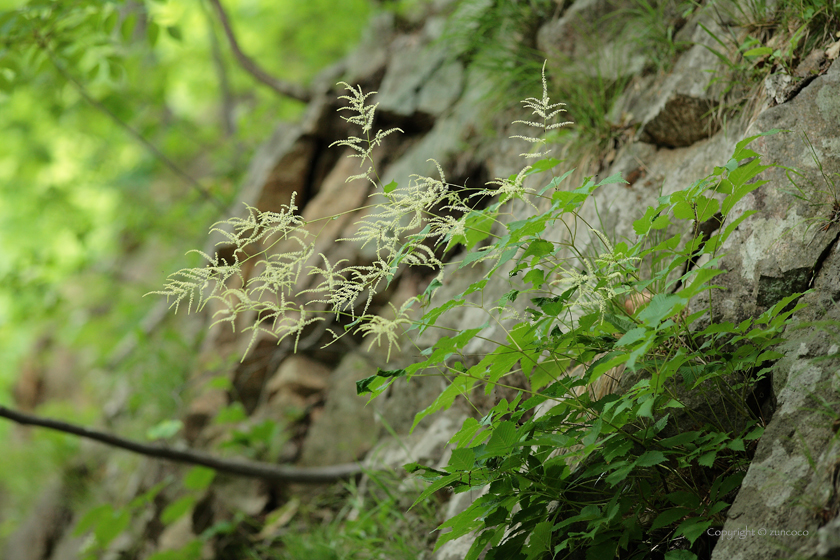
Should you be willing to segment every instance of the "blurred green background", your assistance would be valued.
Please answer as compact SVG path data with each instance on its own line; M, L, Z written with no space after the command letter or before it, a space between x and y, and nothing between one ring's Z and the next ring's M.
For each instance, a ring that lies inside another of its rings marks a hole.
M83 423L99 418L104 402L123 379L130 388L129 411L136 414L136 433L176 413L198 334L185 333L171 320L148 341L139 326L157 301L141 296L160 287L166 275L193 262L183 253L204 243L208 226L235 201L236 189L256 148L280 121L293 120L305 107L259 84L238 66L209 0L92 1L0 0L0 244L4 253L0 269L0 404L13 404L12 389L22 370L64 362L83 398L40 406L37 412ZM242 49L274 77L302 84L353 47L377 5L366 0L223 0ZM21 441L8 422L0 422L0 541L18 524L50 475L79 448L77 440L34 430ZM129 126L209 191L215 206L126 130ZM107 367L107 359L120 340L132 331L140 337L137 349L115 368Z

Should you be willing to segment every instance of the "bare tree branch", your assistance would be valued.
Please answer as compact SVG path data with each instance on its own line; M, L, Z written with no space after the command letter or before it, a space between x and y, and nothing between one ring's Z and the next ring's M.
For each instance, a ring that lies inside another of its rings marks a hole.
M234 116L236 101L232 93L228 77L227 70L218 39L215 28L213 16L208 9L204 2L199 2L202 13L206 19L214 66L219 80L219 84L222 101L220 109L222 123L225 137L230 137L236 132L236 125Z
M269 87L279 94L304 102L309 102L312 98L312 93L300 85L280 80L270 75L264 70L251 58L242 51L234 34L229 18L219 0L209 0L216 11L235 57L242 68L252 75L255 79Z
M6 418L19 424L42 427L74 435L150 457L183 463L206 466L217 471L239 476L282 482L314 484L328 483L357 476L363 472L359 464L343 464L324 467L300 468L263 462L238 459L223 459L198 451L186 449L175 449L163 446L144 444L107 433L64 422L25 413L0 406L0 417Z

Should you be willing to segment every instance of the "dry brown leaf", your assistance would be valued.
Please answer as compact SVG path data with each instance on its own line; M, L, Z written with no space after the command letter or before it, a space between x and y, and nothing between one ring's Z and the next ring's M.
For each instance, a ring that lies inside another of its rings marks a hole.
M651 293L646 290L642 292L633 294L627 298L624 304L625 309L628 314L634 315L641 306L646 305L650 301L652 297Z
M827 59L832 60L837 59L840 54L840 39L831 45L826 49L825 54Z

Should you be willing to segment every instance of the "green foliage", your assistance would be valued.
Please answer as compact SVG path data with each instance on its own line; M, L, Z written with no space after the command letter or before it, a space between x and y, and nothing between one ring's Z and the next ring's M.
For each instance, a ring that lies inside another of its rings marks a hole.
M365 560L384 559L413 560L421 556L430 545L429 534L434 527L435 509L432 503L406 512L407 504L404 497L392 489L397 486L397 482L372 473L372 488L366 490L353 484L345 485L349 496L342 499L343 505L331 520L306 533L299 532L290 527L267 542L263 557L280 560Z
M87 535L81 552L83 560L93 560L102 557L116 538L130 527L133 520L147 513L152 506L172 483L171 477L142 493L123 506L114 506L108 502L94 507L87 511L76 524L73 535L77 537ZM215 471L205 467L192 467L184 476L181 485L185 493L178 498L171 501L159 513L159 521L164 525L172 524L191 510L202 493L208 489L215 477ZM150 557L159 560L196 560L201 557L202 544L218 534L228 529L228 525L217 524L209 528L198 539L194 539L179 550L170 550L158 552Z
M129 2L122 0L94 2L3 0L0 4L0 129L4 138L0 166L0 239L7 251L0 273L0 344L8 360L0 372L3 385L13 375L15 360L50 317L88 305L120 307L121 323L109 316L94 318L97 324L112 322L97 333L98 355L106 355L144 310L136 300L160 279L115 278L107 279L100 273L119 267L119 257L158 243L161 262L177 262L185 247L195 244L194 233L213 218L216 209L199 200L162 165L159 159L124 131L127 124L182 168L194 170L211 194L225 201L246 169L247 155L271 132L272 122L299 114L302 104L278 97L239 68L208 5L167 1ZM365 0L341 2L251 2L223 1L243 49L277 77L304 83L354 44L371 8ZM83 291L68 288L80 271L94 266L100 275L88 274Z
M576 549L598 558L620 549L641 556L655 548L671 558L691 558L706 527L721 520L743 475L762 424L749 404L751 386L778 356L773 349L792 312L793 296L741 325L715 324L713 285L721 244L742 219L728 216L737 200L762 183L754 179L765 169L743 141L730 162L699 183L657 201L635 223L635 240L613 240L579 216L595 191L621 179L587 180L570 190L546 149L546 133L563 134L543 76L543 98L528 100L543 122L525 122L541 129L539 160L515 174L475 189L453 186L443 177L417 177L408 185L380 184L370 150L390 131L372 133L373 111L361 89L347 88L363 136L341 143L361 155L360 173L377 187L377 200L350 241L374 247L377 261L369 267L332 263L313 254L315 225L296 220L293 200L281 214L250 212L248 218L218 224L237 249L231 263L215 255L199 255L212 266L183 269L164 290L175 302L201 308L210 299L224 304L217 320L231 323L242 311L259 311L260 322L247 328L297 342L306 326L337 319L336 339L351 331L393 349L406 326L424 333L455 307L479 307L507 333L495 349L475 358L460 355L471 341L484 338L483 327L447 334L408 368L385 371L358 383L360 393L378 394L396 380L437 372L452 383L417 421L482 388L507 384L512 375L525 375L530 386L511 402L502 401L480 420L470 418L452 438L453 458L443 471L415 464L408 468L430 483L411 512L423 508L436 490L488 487L488 494L443 526L439 544L472 531L480 536L471 556L489 544L490 558L562 556ZM181 162L213 161L209 192L224 199L243 168L237 155L267 134L267 124L300 109L296 103L279 102L232 66L224 49L211 55L218 30L201 6L166 2L45 2L30 0L0 14L0 120L13 159L0 160L4 205L0 235L10 251L0 274L9 290L0 301L4 334L33 321L29 309L59 308L80 291L91 301L101 297L136 323L143 314L133 296L146 287L82 278L85 290L58 289L79 269L150 240L169 246L209 215L161 177L160 162L122 137L114 122L126 122ZM353 27L346 22L367 12L366 2L283 3L281 18L257 4L230 2L244 49L283 77L304 79L352 42ZM554 2L466 2L458 57L490 70L512 90L536 86L539 62L525 40L555 6ZM413 549L381 531L406 519L390 494L354 519L328 526L319 537L330 546L317 552L291 533L259 553L269 557L341 557L342 551L395 547L390 556L413 557ZM126 367L159 372L142 380L144 392L129 404L135 411L150 393L157 395L149 437L172 437L180 425L158 421L174 413L189 364L176 358L195 342L173 336L139 342L144 352ZM783 18L777 29L794 29L790 48L769 51L763 35L738 46L748 69L764 70L769 61L787 67L821 39L817 29L837 19L833 3L796 3L801 16ZM615 132L604 117L625 84L581 75L554 84L586 139L603 146ZM133 518L148 510L160 487L125 506L98 505L83 521L92 557L102 554ZM423 296L385 318L372 312L372 298L409 265L442 271ZM447 303L432 300L450 268L480 265L511 279L508 293L485 302L486 277ZM68 328L76 342L110 349L126 330L112 318L92 317ZM268 422L234 429L227 445L256 455L276 451L278 426ZM165 525L183 518L212 481L210 472L194 471L159 517ZM157 553L155 560L199 558L205 542L242 531L241 516L212 527L182 550ZM233 100L238 149L219 141L222 118L213 119L224 88ZM654 37L655 64L665 67L674 53L673 28L665 26ZM640 2L637 15L655 25L664 4ZM697 226L721 213L721 228L710 238L699 238ZM247 261L258 262L259 273L232 285ZM244 411L232 405L218 421L242 422ZM267 37L280 37L297 51L278 53ZM510 222L511 207L525 204L535 212ZM408 307L424 304L424 316L412 323ZM316 288L302 292L299 279L317 276ZM589 242L573 233L580 222ZM210 56L216 57L216 73L207 69ZM465 248L457 261L441 259ZM306 305L292 298L316 295ZM314 36L324 48L309 48ZM492 200L482 211L474 203Z
M10 404L9 387L20 374L19 360L44 333L61 349L78 358L63 365L81 394L57 416L74 423L93 423L91 400L110 400L121 391L129 393L114 428L127 435L142 438L150 427L180 414L197 341L176 319L148 334L143 327L150 310L142 295L160 283L162 271L184 266L183 252L200 241L195 234L214 220L217 210L169 170L156 155L126 132L126 124L203 184L214 197L226 203L245 172L251 152L270 134L276 122L299 115L303 104L276 96L239 68L207 2L143 1L0 0L0 242L4 247L0 294L0 402ZM243 49L277 77L304 84L354 45L372 7L367 1L258 2L222 0ZM0 541L4 541L38 501L38 495L78 457L77 442L41 432L19 439L11 425L0 426L6 452L0 464ZM136 339L136 350L115 365L109 359L127 336ZM59 407L38 410L48 416Z
M840 21L840 5L833 0L798 0L777 5L761 0L732 3L728 14L746 33L727 33L720 36L703 27L720 47L708 47L718 58L727 70L726 75L721 73L714 80L725 83L724 94L760 82L771 72L780 72L792 76L797 65L816 49L824 48L834 39L832 35Z
M303 560L318 559L333 560L414 559L429 546L428 532L433 528L434 507L426 506L404 513L407 506L404 495L392 491L397 483L371 472L370 487L361 488L350 482L342 488L331 488L308 505L293 497L263 519L248 518L240 513L234 513L231 520L216 523L178 549L159 551L148 557L153 560L198 560L215 539L218 553L240 558L278 560ZM167 484L163 483L151 489L124 507L116 508L107 504L93 508L78 522L75 535L88 535L87 558L96 558L114 538L164 490ZM208 489L214 478L213 470L199 467L190 470L183 480L185 494L169 503L160 513L159 522L168 525L175 522L192 509L202 492Z
M77 537L87 534L90 535L81 551L83 560L92 560L101 556L111 542L125 530L129 527L133 516L137 515L150 505L166 484L161 483L148 490L123 507L115 507L108 503L102 504L91 509L79 520L75 527L73 535Z
M758 317L737 324L717 324L713 278L719 275L720 249L739 223L753 213L730 216L737 201L766 182L757 177L769 168L749 146L756 136L739 141L731 160L691 186L661 198L633 223L636 239L615 241L583 220L582 209L597 190L623 179L616 175L569 190L564 184L571 172L554 176L557 159L545 158L508 177L471 190L447 184L439 167L440 180L419 176L407 187L387 185L379 193L384 199L360 223L353 241L375 245L378 262L371 267L309 267L324 280L316 291L327 313L352 319L357 332L377 338L387 332L389 347L398 343L397 328L409 319L385 319L370 312L372 294L406 266L429 266L442 270L420 299L425 313L409 327L423 334L451 309L467 306L485 311L488 324L444 335L407 368L380 372L357 383L358 392L376 397L395 381L435 373L450 381L446 389L415 418L415 423L483 387L506 386L511 375L525 376L530 385L511 401L503 399L479 421L470 417L451 439L455 450L443 471L414 463L405 468L430 484L415 501L416 507L444 488L458 493L481 487L488 490L469 507L441 525L437 546L472 532L478 537L466 558L470 560L489 548L486 558L544 558L585 552L587 558L611 557L619 551L628 558L646 558L656 549L673 558L695 558L709 547L704 531L721 522L744 475L765 422L751 399L752 389L781 355L775 349L801 295L791 294ZM234 230L227 239L240 249L266 238L269 250L280 240L294 240L298 253L250 252L282 268L269 278L262 274L235 291L225 281L239 273L239 259L223 264L206 255L212 267L179 272L181 279L212 272L181 286L177 275L164 292L177 303L193 296L200 306L208 293L223 300L233 293L241 303L224 311L228 318L247 309L260 309L278 326L283 305L294 295L293 282L312 253L302 235L306 225L290 212L279 214L253 212L247 222L229 221ZM451 268L484 265L486 277L446 302L435 302L434 294ZM544 77L542 98L525 102L542 122L521 121L546 133L567 123L551 123L561 110L550 102ZM347 85L356 116L346 120L362 126L368 140L375 107L365 106L366 94ZM441 262L422 240L450 250L459 243L468 249L458 261ZM486 292L489 277L509 277L510 291L495 302ZM477 338L497 345L484 355L466 357L465 347ZM350 139L366 168L374 142ZM505 340L492 340L483 334L490 321L502 327ZM514 204L534 210L518 220L504 220ZM482 211L470 208L464 201L476 197L493 199ZM720 226L709 235L700 235L700 224L715 219ZM580 223L590 233L588 241L576 238ZM305 320L304 303L295 303L299 321ZM518 137L545 148L543 138ZM360 175L378 186L374 170ZM456 212L444 218L434 212L439 207ZM279 338L300 333L278 330ZM529 302L523 314L515 302ZM539 188L534 181L550 173Z
M741 141L728 164L686 189L661 198L634 225L638 237L634 243L612 243L601 233L595 232L604 250L596 257L558 258L563 245L545 240L554 224L570 223L592 192L617 178L541 195L551 202L549 210L505 225L506 232L475 259L494 263L488 275L509 274L515 296L531 298L528 320L503 307L486 310L506 324L507 340L468 370L458 366L462 349L483 330L473 329L442 339L425 353L426 359L400 371L362 381L360 391L378 394L397 379L436 370L452 382L428 408L417 415L416 423L478 387L503 383L505 378L520 371L532 382L526 400L502 401L478 423L469 419L451 441L455 446L449 466L441 472L410 464L410 472L424 471L430 486L418 499L418 503L445 486L457 493L481 486L489 490L464 512L442 524L438 545L473 531L478 537L466 558L474 558L489 545L488 558L541 558L583 549L591 558L610 557L620 549L631 557L646 557L654 550L702 550L697 542L709 526L720 524L749 463L753 442L762 433L762 420L748 406L752 384L767 373L766 365L782 356L773 350L794 310L795 293L758 317L737 325L709 323L704 329L692 329L701 319L714 317L711 279L722 272L716 267L719 249L742 218L727 220L737 200L764 183L755 178L767 168L748 146L755 137ZM697 236L697 225L721 212L721 228L707 240ZM417 325L425 331L453 301L429 309ZM472 287L454 300L468 306L467 293L482 293L483 285ZM586 364L577 377L566 371L570 363ZM686 271L686 263L705 256L704 264ZM704 293L709 303L707 308L692 308ZM650 276L644 275L643 263L652 263ZM497 212L502 199L486 211ZM620 299L637 305L617 305Z

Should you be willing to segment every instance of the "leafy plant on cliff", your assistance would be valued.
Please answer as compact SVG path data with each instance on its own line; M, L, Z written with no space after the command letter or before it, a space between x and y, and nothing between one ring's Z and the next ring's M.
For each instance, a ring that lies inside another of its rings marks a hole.
M778 4L761 1L731 4L727 9L714 7L716 18L721 19L732 19L735 23L733 27L722 23L725 33L717 34L701 24L702 28L716 41L717 47L706 47L718 57L730 75L724 76L720 72L715 81L726 81L725 93L737 90L739 97L747 97L749 87L761 83L771 72L789 75L795 83L815 76L824 60L818 51L825 49L837 37L832 37L840 20L840 4L833 0L797 0ZM812 62L798 69L810 56ZM734 102L744 101L740 98Z
M230 260L204 254L208 266L176 272L162 292L174 303L200 308L213 300L220 304L216 320L234 325L239 314L257 310L256 323L244 327L257 334L297 340L315 323L343 317L345 332L333 327L336 339L352 331L393 348L403 327L421 334L436 328L441 317L457 307L481 309L487 316L485 325L458 331L448 330L408 368L384 371L358 382L358 392L376 397L397 381L420 375L440 375L449 385L414 422L493 386L513 387L512 376L528 379L514 400L502 400L481 418L469 418L452 437L453 455L443 470L413 463L405 468L429 482L415 506L445 487L458 494L479 487L486 492L466 510L442 524L437 547L472 532L477 536L467 558L472 559L488 548L487 558L648 558L686 559L709 556L713 542L706 530L721 523L745 473L768 413L752 392L779 355L774 349L792 313L797 294L787 297L756 318L736 324L715 322L720 251L732 231L753 212L733 213L737 201L764 183L756 177L767 168L749 147L755 136L739 142L731 160L691 186L659 198L633 223L635 237L616 241L585 220L583 209L596 191L624 181L617 175L568 189L564 183L571 173L554 174L560 162L546 155L545 133L570 124L556 122L563 104L551 103L544 73L542 97L525 100L534 115L524 123L540 130L533 136L518 136L536 148L522 155L541 157L517 173L473 189L448 184L439 165L437 178L416 176L408 185L380 185L372 163L372 150L384 133L372 133L375 111L362 90L346 85L353 116L345 119L362 127L364 136L343 142L362 159L361 176L377 185L377 203L370 206L349 241L371 248L374 264L331 263L322 254L323 267L309 264L314 255L312 227L296 214L293 202L280 214L249 209L248 218L227 221L227 241L236 247ZM386 318L371 313L372 298L411 265L440 271L424 293ZM484 266L484 277L450 300L435 301L435 294L453 268ZM511 289L500 298L490 295L490 278L507 277ZM478 340L494 348L479 356L468 355L467 346ZM317 289L299 289L304 275L316 276ZM463 245L460 259L446 261L438 256ZM423 316L412 319L409 308L420 302ZM472 209L474 199L491 199L483 210ZM242 264L256 261L248 277Z

